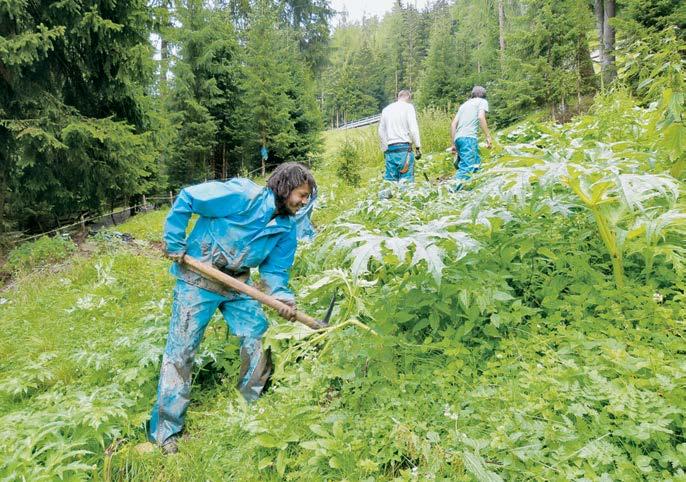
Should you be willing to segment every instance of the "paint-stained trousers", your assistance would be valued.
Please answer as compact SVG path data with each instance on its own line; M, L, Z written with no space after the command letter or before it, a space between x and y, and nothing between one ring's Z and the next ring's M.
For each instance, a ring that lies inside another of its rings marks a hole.
M481 162L477 138L469 137L458 137L455 141L455 146L459 156L459 164L455 177L459 181L467 180L471 178L472 174L476 172L480 167Z
M391 181L401 181L414 182L414 170L415 154L411 151L409 143L401 143L392 145L384 152L385 168L384 180ZM407 172L401 172L405 166L407 160Z
M254 401L259 397L271 373L272 368L268 352L263 354L261 338L268 326L268 322L258 302L241 294L227 297L189 284L181 280L176 281L169 332L163 357L158 389L157 400L153 408L148 430L148 436L151 441L162 444L171 436L181 432L190 399L191 379L194 357L210 320L217 309L220 310L232 334L240 338L240 354L242 362L239 378L239 390L247 401Z

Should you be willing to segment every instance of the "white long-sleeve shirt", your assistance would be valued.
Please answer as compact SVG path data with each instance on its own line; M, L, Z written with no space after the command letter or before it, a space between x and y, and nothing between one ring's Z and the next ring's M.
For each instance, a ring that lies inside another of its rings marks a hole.
M383 109L378 130L382 151L386 151L390 144L401 143L413 143L416 148L421 147L420 138L415 109L413 105L404 101L396 101Z

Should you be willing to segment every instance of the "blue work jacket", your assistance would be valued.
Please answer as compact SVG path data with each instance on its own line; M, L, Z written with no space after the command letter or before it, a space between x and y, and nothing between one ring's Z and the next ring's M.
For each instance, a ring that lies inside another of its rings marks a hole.
M276 207L274 193L268 188L262 187L247 179L235 178L225 182L208 182L182 189L165 221L164 239L168 253L185 253L205 263L210 263L224 272L237 276L248 272L250 268L259 268L260 277L268 293L280 299L291 300L295 297L288 287L289 271L293 263L297 244L297 224L304 222L309 226L310 209L298 214L298 223L295 216L280 215L273 218ZM176 277L197 286L222 293L224 289L175 262L170 271ZM186 237L186 229L192 214L200 215L191 233Z

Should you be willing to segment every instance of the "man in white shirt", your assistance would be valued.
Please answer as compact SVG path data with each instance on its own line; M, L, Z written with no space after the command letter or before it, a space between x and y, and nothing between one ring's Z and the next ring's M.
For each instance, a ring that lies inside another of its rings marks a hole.
M486 99L486 89L480 86L475 86L472 91L471 98L460 106L451 125L451 137L454 143L453 151L457 152L459 161L456 165L457 170L455 178L460 181L468 180L474 172L478 170L481 162L478 149L478 140L477 136L479 125L484 132L488 148L492 148L492 140L486 119L486 114L490 108Z
M411 103L411 93L407 90L401 90L398 94L397 101L384 108L382 112L378 131L385 160L385 180L414 182L414 161L421 158L420 138L415 109ZM416 157L412 150L413 143L416 151Z

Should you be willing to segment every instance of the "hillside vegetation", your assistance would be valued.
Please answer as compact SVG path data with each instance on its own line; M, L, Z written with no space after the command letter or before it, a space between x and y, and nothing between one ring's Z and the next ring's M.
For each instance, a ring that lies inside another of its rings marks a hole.
M327 134L327 155L317 170L321 193L315 218L320 230L314 243L300 247L292 278L303 311L320 314L335 290L340 298L332 327L320 333L275 319L267 335L277 366L270 392L248 407L234 389L239 364L237 344L218 317L210 326L197 359L187 433L176 456L136 451L154 396L169 314L172 279L157 248L164 212L140 215L118 229L134 239L107 230L89 240L73 255L56 240L59 263L18 262L13 286L2 293L0 473L3 480L318 480L685 480L686 359L684 355L686 210L680 195L684 183L665 173L670 150L654 126L662 117L655 107L642 108L624 90L598 98L591 112L563 126L526 121L500 134L485 167L465 189L453 194L449 184L435 181L453 174L452 157L444 151L446 117L429 111L420 120L428 153L417 165L417 183L411 188L391 187L393 197L379 200L381 160L373 127ZM360 174L345 182L346 168Z

